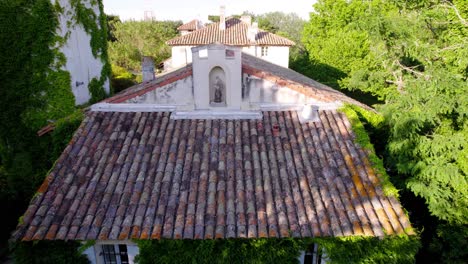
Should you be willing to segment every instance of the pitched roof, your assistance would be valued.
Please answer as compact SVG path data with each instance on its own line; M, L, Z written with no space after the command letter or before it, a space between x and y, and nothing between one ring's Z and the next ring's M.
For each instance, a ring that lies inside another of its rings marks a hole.
M178 27L177 30L182 31L189 31L196 30L198 29L198 25L199 21L196 19L193 20Z
M368 110L375 111L372 108L351 98L340 92L326 85L320 83L295 71L267 61L251 55L247 53L242 53L242 68L243 72L271 81L279 85L286 86L289 88L321 101L326 102L333 102L335 101L357 105Z
M14 237L23 240L60 239L81 240L182 238L199 239L242 237L297 237L402 234L412 229L396 198L385 196L365 151L353 141L355 136L345 115L335 111L320 111L320 123L300 123L295 112L283 111L278 112L263 112L263 120L171 120L168 112L134 113L112 112L90 112L34 197Z
M297 91L311 97L324 102L339 102L357 105L368 110L374 111L375 110L366 105L359 102L332 88L307 77L288 68L283 67L246 53L242 53L242 71L260 78L265 79ZM155 89L173 82L187 77L192 74L192 64L188 64L173 71L160 75L153 81L132 86L113 96L104 100L106 103L120 103L132 98L136 97Z
M228 45L243 46L253 45L248 38L248 33L249 25L236 18L231 18L226 20L226 30L219 30L219 22L213 23L203 28L183 36L176 37L166 42L167 44L172 46L183 45L206 45L217 42ZM255 45L289 46L296 45L293 41L287 39L271 33L259 30L255 39Z

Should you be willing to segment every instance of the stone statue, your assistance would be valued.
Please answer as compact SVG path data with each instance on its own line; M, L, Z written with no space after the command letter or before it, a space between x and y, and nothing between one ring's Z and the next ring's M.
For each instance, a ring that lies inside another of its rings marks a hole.
M214 89L215 87L214 94L214 102L217 103L222 103L223 101L223 97L224 83L219 76L216 76L216 78L214 84Z

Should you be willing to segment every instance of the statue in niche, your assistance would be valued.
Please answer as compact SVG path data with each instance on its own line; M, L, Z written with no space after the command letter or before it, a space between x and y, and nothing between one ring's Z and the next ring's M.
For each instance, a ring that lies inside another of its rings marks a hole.
M214 86L214 98L213 102L216 103L222 103L223 101L223 92L225 85L223 81L219 76L216 76L215 79L213 86Z

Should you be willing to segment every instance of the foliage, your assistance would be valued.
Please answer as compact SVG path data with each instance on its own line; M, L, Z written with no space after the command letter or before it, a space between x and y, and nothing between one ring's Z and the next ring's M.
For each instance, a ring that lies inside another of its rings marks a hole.
M140 253L137 257L137 263L141 264L160 263L227 263L243 263L247 260L251 263L297 263L297 259L299 255L299 251L303 246L301 241L290 239L231 239L227 240L156 240L150 241L142 240L137 242L140 249Z
M164 42L178 35L177 27L181 25L181 21L159 21L151 20L149 21L135 21L115 22L110 24L116 29L112 32L117 40L113 42L109 42L109 50L110 60L112 64L126 69L131 72L141 72L141 62L142 56L150 56L154 58L156 64L158 64L171 56L171 48Z
M371 92L386 100L386 104L379 109L384 113L390 129L390 137L388 147L390 162L405 179L407 186L415 193L425 198L431 212L441 219L458 223L468 223L468 183L467 179L468 167L467 159L468 143L468 98L464 95L468 93L467 73L468 65L467 26L464 19L468 14L467 7L459 2L427 2L424 8L397 1L398 6L379 1L364 2L363 1L319 1L316 6L317 13L311 14L311 20L304 32L304 41L311 56L344 72L347 76L338 81L340 85L348 88ZM345 40L347 44L343 43L335 46L330 50L326 49L333 44L327 42L340 43L338 39ZM323 40L322 46L317 44Z
M107 14L106 16L107 26L107 41L111 42L115 42L117 39L114 34L115 28L115 24L117 23L121 23L120 17L116 15L111 15Z
M465 263L468 258L468 251L466 250L468 247L468 240L466 239L468 236L468 225L458 225L440 224L437 229L437 234L435 238L431 241L430 250L441 254L440 262L444 261L448 263Z
M383 237L385 238L365 237L330 238L316 238L298 239L290 238L276 239L272 238L266 239L231 239L209 240L141 240L137 242L141 253L136 257L138 264L162 263L166 264L175 263L227 263L231 264L240 263L297 263L300 252L310 247L313 243L317 243L324 248L329 259L330 263L410 263L414 262L414 257L419 247L418 237L399 236Z
M59 154L64 141L69 140L72 133L68 130L61 130L63 118L73 114L76 109L74 96L72 92L70 74L63 69L67 58L59 51L69 36L67 32L63 37L55 32L59 25L58 16L67 11L56 2L48 0L0 0L0 56L1 64L0 77L2 81L0 92L0 211L9 213L4 219L0 239L1 254L5 253L6 243L11 231L17 223L18 216L23 213L30 198ZM91 44L94 55L100 57L106 66L106 38L100 37L102 32L106 33L104 16L97 17L79 1L72 1L79 12L71 12L91 35ZM36 133L40 128L51 122L56 122L56 134L38 137ZM110 67L104 66L98 81L106 80ZM92 1L88 3L98 4L102 13L101 1ZM69 26L73 26L71 20Z
M293 41L298 45L301 45L301 41L302 31L306 22L295 13L285 13L277 11L278 12L271 12L258 15L255 18L258 22L259 27L263 29L272 33L287 37Z
M96 14L92 7L87 8L86 4L87 0L71 0L70 4L74 10L76 23L81 24L85 30L91 37L90 44L93 55L95 58L99 58L103 64L103 67L99 78L93 78L89 83L88 88L91 95L91 103L97 102L103 99L107 96L104 87L105 84L109 79L111 72L111 67L109 63L107 43L108 33L107 27L108 21L104 12L103 7L102 0L99 0L94 3L98 5L99 9L99 15Z
M218 15L208 15L208 20L215 23L215 22L219 22L220 20L220 16Z
M308 71L341 88L370 92L385 102L379 109L385 117L383 127L387 128L388 138L385 157L388 171L393 173L393 179L403 187L424 199L430 213L437 218L437 234L432 247L446 250L443 254L450 257L439 259L462 259L461 251L454 247L439 247L443 244L452 245L468 237L464 228L468 223L468 100L468 4L464 1L386 1L374 0L370 1L320 0L315 6L315 10L305 28L303 38L310 60L315 63ZM422 227L432 224L428 217ZM327 73L326 67L337 70ZM327 66L314 68L315 64Z
M62 241L36 241L34 242L20 242L14 245L14 261L18 264L47 264L51 263L58 264L67 264L71 263L78 264L85 264L89 263L87 257L79 252L80 243L73 241L66 242Z
M352 129L356 136L355 141L366 151L373 166L376 171L376 174L381 181L384 193L387 195L398 197L398 191L392 184L381 159L376 155L374 147L370 139L369 134L363 124L364 121L369 126L368 131L378 131L380 126L383 124L383 116L373 112L365 110L359 107L352 105L347 105L339 110L343 111L351 122Z
M55 33L58 22L55 9L50 0L37 0L33 1L19 0L0 1L0 56L1 64L0 77L2 81L0 92L0 175L2 183L0 191L0 210L8 213L8 217L4 217L0 240L0 248L7 248L5 242L11 230L15 227L18 217L24 209L38 182L42 180L50 164L46 152L49 141L45 139L37 139L36 131L50 120L55 120L74 112L74 97L70 88L70 74L60 69L66 61L58 49L62 41Z
M68 116L58 120L55 123L55 128L51 135L52 142L52 146L50 158L50 162L54 162L58 158L70 141L73 135L83 120L84 119L84 115L81 109L75 110L75 112Z
M298 58L304 52L304 48L302 44L301 38L303 29L305 24L305 21L295 13L287 13L276 11L278 12L270 12L262 14L254 15L244 11L244 14L251 15L256 22L257 20L259 28L272 33L282 36L291 40L297 44L290 48L290 60L294 60Z
M329 260L329 264L334 264L371 263L393 263L397 264L406 263L414 263L416 253L420 247L420 243L418 237L414 236L390 236L382 238L370 237L344 237L334 238L316 239L319 244L324 248Z
M137 76L129 72L125 69L116 65L112 65L112 73L111 84L114 89L114 92L117 93L121 91L138 83Z

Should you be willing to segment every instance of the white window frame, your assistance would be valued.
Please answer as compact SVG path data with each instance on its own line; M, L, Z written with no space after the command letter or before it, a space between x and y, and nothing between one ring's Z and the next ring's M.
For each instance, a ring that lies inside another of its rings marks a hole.
M120 252L119 245L125 245L127 250L128 264L134 264L134 258L138 253L138 249L136 244L128 240L107 240L105 241L96 241L95 245L93 246L91 251L87 254L91 264L105 264L103 246L114 246L115 253ZM117 263L119 264L121 263L120 254L117 258ZM90 256L92 253L93 257Z
M329 261L323 247L321 247L317 244L314 244L310 246L309 250L305 251L302 251L300 256L299 259L299 263L302 264L325 264ZM312 258L310 260L306 262L306 257L308 256Z
M268 55L268 46L261 46L261 57L267 57Z
M127 264L131 263L129 261L128 248L126 244L101 244L99 249L100 251L99 255L101 260L103 264ZM115 257L115 262L106 262L106 258L105 260L106 254L104 248L105 247L113 247L113 254ZM126 250L124 255L120 250L120 246L125 246ZM125 255L127 260L124 263L122 260L122 256Z

